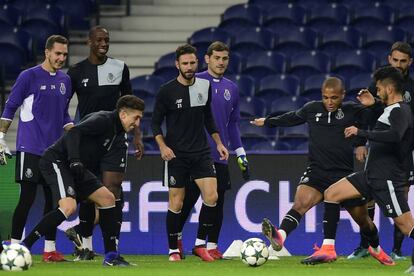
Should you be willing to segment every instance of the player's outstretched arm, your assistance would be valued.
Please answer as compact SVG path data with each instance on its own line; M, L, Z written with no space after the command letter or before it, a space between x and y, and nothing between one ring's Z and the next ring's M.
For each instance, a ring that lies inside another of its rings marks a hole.
M259 127L263 127L264 125L265 118L255 118L254 120L250 121L251 124Z

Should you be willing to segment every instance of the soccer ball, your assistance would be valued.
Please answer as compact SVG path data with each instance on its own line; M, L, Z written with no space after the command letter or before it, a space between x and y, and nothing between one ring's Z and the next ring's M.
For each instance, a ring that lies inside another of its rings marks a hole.
M241 258L242 262L250 266L256 267L259 266L263 265L267 261L269 256L269 252L267 247L264 241L258 238L250 238L244 242L241 248Z
M10 271L18 271L27 270L31 267L32 263L32 258L29 250L25 246L15 243L17 244L6 245L0 256L1 266L3 270Z

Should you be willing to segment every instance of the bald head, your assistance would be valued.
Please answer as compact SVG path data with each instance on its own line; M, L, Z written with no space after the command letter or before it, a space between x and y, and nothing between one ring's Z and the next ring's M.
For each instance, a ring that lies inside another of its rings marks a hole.
M325 107L328 112L333 112L337 110L342 104L343 98L344 100L345 92L344 87L342 82L339 78L333 77L328 77L324 82L322 86L322 101Z
M330 88L336 90L344 91L344 87L343 83L340 78L334 77L328 77L323 83L322 87L322 91L326 89L324 88Z
M109 37L109 33L108 31L105 27L98 25L93 27L89 30L89 39L91 39L96 36L97 32L105 32Z

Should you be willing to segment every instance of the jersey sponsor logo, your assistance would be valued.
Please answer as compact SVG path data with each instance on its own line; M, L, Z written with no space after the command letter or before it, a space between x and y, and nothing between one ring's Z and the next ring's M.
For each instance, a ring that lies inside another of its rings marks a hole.
M66 88L64 83L60 83L60 89L59 89L61 94L64 95L66 92Z
M88 87L87 86L89 79L87 78L83 79L82 79L81 83L82 83L84 87Z
M170 176L169 180L169 184L172 186L176 185L176 179L172 176Z
M409 91L405 91L403 97L404 102L411 102L412 98L411 99L411 95Z
M67 191L66 191L68 195L73 196L75 196L75 191L70 185L67 189Z
M336 119L340 120L344 118L344 114L342 110L343 109L338 109L338 110L335 116Z
M225 100L229 101L231 98L231 94L229 90L227 89L225 89L224 94L224 96Z
M315 114L315 121L318 122L319 122L320 119L322 115L322 113L319 113Z
M177 99L175 103L177 106L177 108L182 108L182 99Z
M41 85L40 88L40 90L46 90L46 85Z
M32 172L31 168L27 168L25 172L25 177L28 178L32 178L33 176L33 170Z

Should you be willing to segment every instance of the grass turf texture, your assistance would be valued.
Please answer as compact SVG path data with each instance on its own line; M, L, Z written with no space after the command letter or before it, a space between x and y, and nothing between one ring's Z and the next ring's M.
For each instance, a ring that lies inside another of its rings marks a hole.
M346 276L389 275L404 275L404 271L411 265L408 260L398 262L396 266L391 267L383 266L371 257L368 257L361 260L348 260L344 257L340 257L336 262L322 265L308 266L300 264L300 260L304 257L286 257L276 261L269 261L260 267L249 267L242 263L240 259L218 261L211 263L206 263L193 256L188 256L184 261L177 263L169 263L166 256L150 256L124 255L125 259L137 265L132 267L102 267L102 257L98 257L93 261L72 262L58 263L42 263L39 255L34 255L34 266L28 271L22 272L25 276L29 275L90 276L98 275L103 276L108 275L112 276L119 275L139 275L172 276L176 275L183 276L192 275L201 276L205 275L224 276L233 275L237 276L272 275L318 275L327 276L342 275ZM0 274L6 275L6 271L0 271Z

